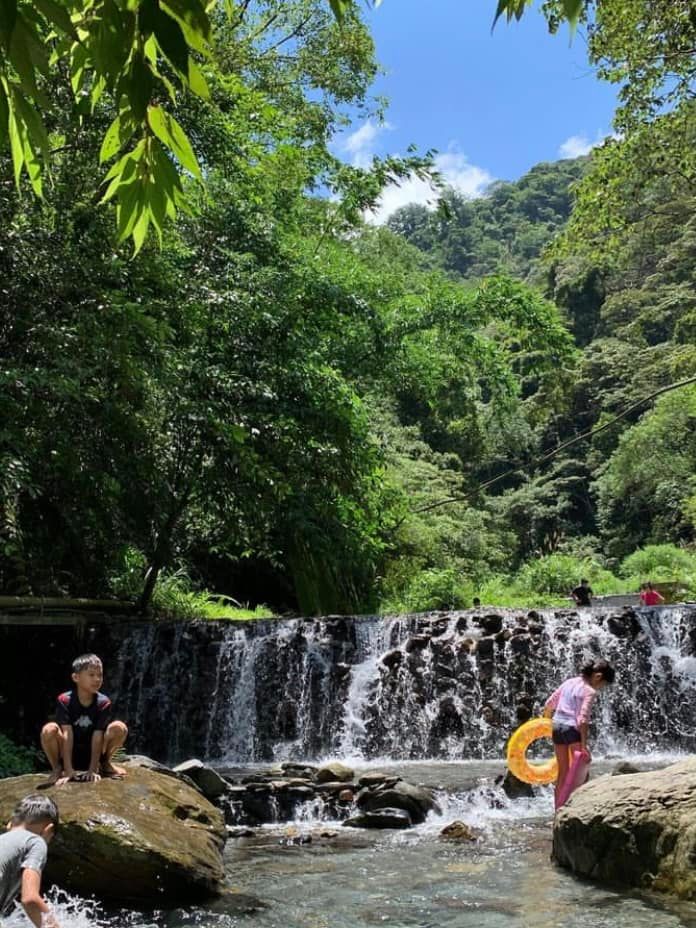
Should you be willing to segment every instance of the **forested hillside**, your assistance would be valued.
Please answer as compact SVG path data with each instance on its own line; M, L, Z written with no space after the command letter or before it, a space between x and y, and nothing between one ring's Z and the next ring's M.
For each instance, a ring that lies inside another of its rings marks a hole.
M631 206L631 221L614 250L605 252L584 240L576 227L564 227L571 211L558 212L557 203L572 203L573 183L585 171L586 159L536 167L517 184L504 184L445 218L412 206L398 212L389 225L422 249L435 264L451 272L464 268L462 277L472 280L486 271L492 244L481 229L495 229L492 241L503 242L504 231L530 241L529 208L520 211L534 185L534 207L538 216L555 216L556 224L539 223L538 247L524 266L512 247L493 266L527 279L558 307L575 341L574 363L554 377L553 391L526 376L520 379L523 398L490 463L480 456L470 475L479 484L518 466L519 470L490 489L478 517L499 530L486 544L486 567L473 575L478 583L497 560L513 557L517 568L541 555L562 555L549 559L550 586L559 590L572 581L572 570L583 570L612 585L603 568L614 568L639 547L658 544L692 545L695 537L696 487L696 385L687 386L652 403L636 406L607 430L578 443L539 466L538 459L575 436L602 425L661 388L696 375L696 202L680 176L654 178ZM472 517L471 507L452 515L455 504L446 504L447 516L434 509L428 520L449 534ZM441 574L435 557L429 567L431 581L445 592L472 566L468 553L466 566L456 563L454 573ZM671 564L668 550L656 551L653 572L676 579L693 569ZM523 569L519 579L539 589L548 579L539 565ZM507 191L505 210L495 196L501 187ZM539 172L548 181L541 187L529 183ZM440 487L429 502L448 496Z
M177 208L166 204L155 174L116 160L131 142L120 130L113 100L93 84L87 108L70 103L63 72L47 70L39 79L52 156L50 179L38 200L23 185L25 169L35 189L39 178L27 135L19 172L17 150L0 152L0 585L4 593L125 597L161 611L200 611L199 590L279 611L328 612L468 605L475 594L491 601L532 601L564 593L582 570L600 590L634 585L639 574L695 577L696 489L696 386L635 408L608 429L542 462L548 452L659 388L696 374L693 104L677 99L669 113L631 126L587 159L538 166L516 183L499 183L475 202L446 192L444 208L432 213L409 206L380 229L363 222L386 184L410 174L428 175L429 157L387 158L360 169L337 160L331 141L352 113L370 113L369 88L377 69L371 37L355 4L339 23L319 0L243 3L240 15L215 19L210 51L200 65L209 96L172 94L171 115L148 115L180 152L172 162L146 126L143 144L163 172ZM185 163L205 165L205 187L192 171L175 174ZM133 209L137 199L148 217L142 226ZM102 161L122 165L109 179Z
M466 278L475 279L502 272L524 279L531 277L542 251L563 228L571 213L573 201L572 188L587 169L587 157L537 165L516 182L496 181L490 185L484 197L470 200L455 190L447 190L441 200L442 206L437 212L420 205L411 205L399 209L388 221L389 227L432 257L438 266Z

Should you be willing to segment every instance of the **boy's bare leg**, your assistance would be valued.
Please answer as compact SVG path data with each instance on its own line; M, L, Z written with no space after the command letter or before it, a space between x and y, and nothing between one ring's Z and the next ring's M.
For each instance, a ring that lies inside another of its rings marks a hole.
M47 787L54 784L61 778L63 772L63 762L64 740L62 732L59 725L53 721L45 725L41 732L41 746L51 766L51 772L46 782Z
M124 745L128 734L128 729L124 722L114 721L107 726L104 737L104 744L101 765L101 771L103 776L110 777L123 777L127 775L126 769L112 762L112 758L116 751Z

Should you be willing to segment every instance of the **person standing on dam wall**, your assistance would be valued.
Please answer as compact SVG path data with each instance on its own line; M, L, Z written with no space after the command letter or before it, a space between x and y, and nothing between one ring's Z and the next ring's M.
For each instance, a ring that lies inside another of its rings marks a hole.
M571 596L577 606L588 607L592 605L592 598L594 594L588 580L584 578L580 580L580 584L571 591Z

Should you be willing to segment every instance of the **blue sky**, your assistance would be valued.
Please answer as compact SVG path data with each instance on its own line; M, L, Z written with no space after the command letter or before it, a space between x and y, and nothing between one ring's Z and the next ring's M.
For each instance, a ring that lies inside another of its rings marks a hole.
M616 99L616 88L597 80L587 62L584 36L578 32L571 44L567 26L557 36L549 36L542 16L532 8L519 23L500 21L491 34L495 0L383 0L382 6L368 14L379 58L387 73L379 79L373 91L390 99L386 125L357 123L341 143L344 158L366 164L372 154L404 153L409 143L415 143L421 152L434 147L440 152L439 167L455 186L470 195L479 195L491 179L515 179L536 163L586 153L591 145L609 133ZM409 199L425 202L432 194L416 180L402 189L386 192L382 216Z

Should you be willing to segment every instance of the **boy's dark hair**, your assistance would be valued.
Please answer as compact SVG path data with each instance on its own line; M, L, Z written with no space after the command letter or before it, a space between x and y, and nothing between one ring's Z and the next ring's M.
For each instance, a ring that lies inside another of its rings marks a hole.
M78 673L93 666L102 666L102 661L95 653L87 653L76 657L72 663L72 673Z
M589 582L587 579L583 578L579 581L581 585L585 584L589 584Z
M57 830L59 822L59 813L55 802L49 797L36 794L31 794L20 801L14 809L11 820L12 826L42 824L40 823L53 824Z
M584 679L589 680L594 673L600 673L607 684L613 684L615 677L615 670L605 659L598 659L590 662L582 668L581 673Z

